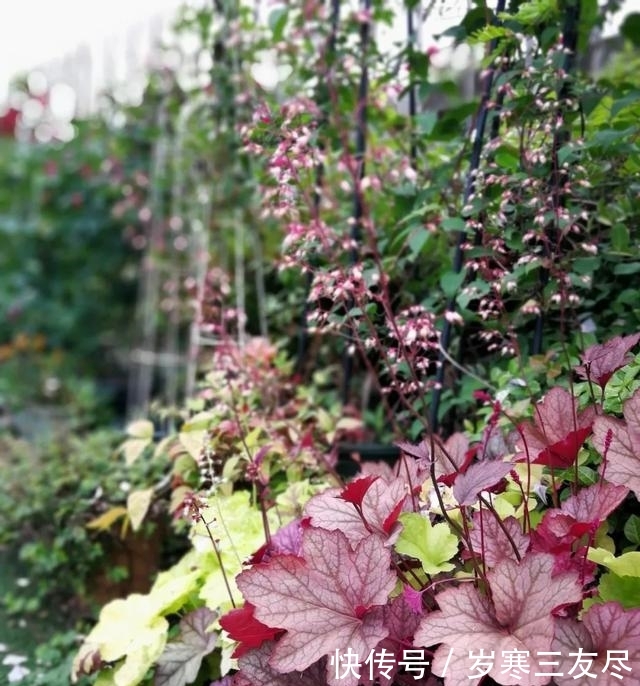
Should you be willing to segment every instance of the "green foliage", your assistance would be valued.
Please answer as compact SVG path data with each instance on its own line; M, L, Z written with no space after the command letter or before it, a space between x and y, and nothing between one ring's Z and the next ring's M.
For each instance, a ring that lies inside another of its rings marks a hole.
M110 504L126 503L127 492L138 484L153 483L164 471L167 463L160 457L146 457L130 467L113 455L120 436L113 430L101 430L86 435L61 437L45 444L37 444L6 436L1 438L2 450L0 456L4 476L0 488L0 544L16 551L22 561L28 584L6 594L2 601L9 613L18 616L36 613L44 614L66 608L70 615L80 610L97 570L109 565L109 551L118 544L118 531L97 535L85 526Z
M20 384L18 379L1 389L5 404L46 398L43 378L37 378L36 371L42 365L40 358L46 352L49 375L58 377L84 374L114 380L118 354L127 343L135 292L136 256L123 234L126 223L112 212L120 192L118 185L121 181L112 152L114 132L99 118L76 124L76 138L65 144L26 144L3 140L0 167L0 238L3 248L0 258L0 310L3 314L0 330L0 339L5 361L16 356L10 363L19 365L21 349L15 345L23 336L39 343L30 360L20 360L34 378L31 383ZM143 165L133 144L126 152L128 163Z
M176 30L197 40L196 57L181 54L181 70L152 74L141 105L124 107L114 98L101 118L78 125L78 136L67 146L8 145L0 169L0 234L7 246L0 259L0 309L8 315L0 326L0 394L12 410L39 401L89 408L97 398L76 376L108 377L117 366L128 341L137 257L123 239L148 248L149 259L182 275L164 286L180 303L176 310L152 312L161 332L172 320L183 337L193 320L193 298L212 347L202 347L198 395L155 416L178 429L156 445L151 421L134 422L114 458L115 436L107 432L36 445L6 437L0 459L6 477L0 488L0 543L19 549L30 584L5 596L4 605L16 616L71 606L100 566L114 584L130 574L126 565L108 562L110 545L139 532L145 537L169 511L177 521L159 533L174 543L188 530L192 549L156 580L150 592L107 603L74 663L76 675L92 673L102 686L150 684L183 637L183 621L203 607L223 613L240 594L234 580L243 563L275 530L301 514L308 499L335 479L335 444L398 435L418 440L425 432L436 370L446 365L439 416L447 434L464 425L473 450L485 450L492 429L499 447L512 450L519 422L536 418L535 400L557 385L571 389L580 410L601 401L603 413L617 416L639 387L640 357L614 374L604 390L570 376L582 350L597 338L640 328L636 282L640 267L640 163L637 71L616 64L596 79L574 70L559 39L570 3L530 0L498 16L480 2L447 34L471 46L486 46L482 67L493 79L489 99L463 96L452 69L437 69L428 54L404 45L382 46L362 15L344 14L336 30L306 2L273 9L264 27L235 2L181 11ZM490 502L498 517L516 516L523 531L535 529L548 510L601 479L603 455L583 445L568 469L528 464ZM434 514L425 501L424 511L403 513L394 552L419 581L453 571L471 575L471 562L457 559L461 537L456 527L470 513ZM624 505L609 520L615 531L590 541L593 560L610 569L599 578L598 600L637 605L637 585L629 574L639 540L638 518ZM212 680L230 670L230 645L203 635L197 663L176 671L175 683ZM244 334L267 332L293 351L303 311L308 317L307 359L295 366L278 348ZM208 266L230 276L219 293L201 296L208 282L188 279L198 250L209 255ZM581 1L577 48L584 51L591 28L599 22L597 2ZM61 635L39 654L43 669L56 660L68 665L69 636ZM348 408L338 398L342 354L355 362ZM378 0L371 5L374 24L391 24L394 12ZM268 55L278 82L260 85L254 77ZM468 132L487 117L482 150L472 151ZM167 220L163 240L153 241L148 216ZM420 104L414 117L396 103L411 91ZM358 94L367 66L366 132ZM249 317L246 327L230 316L226 297ZM444 329L452 331L446 354L439 350ZM632 41L636 15L621 30ZM61 666L51 668L51 684L61 679ZM539 332L543 350L528 351ZM200 59L212 55L213 66L202 70ZM363 429L356 404L374 431ZM56 584L60 576L71 581L63 592ZM476 397L490 388L491 403ZM183 238L190 250L172 249Z
M452 570L455 566L449 562L458 551L459 540L450 530L446 522L432 525L428 519L417 513L409 513L401 514L400 519L403 526L402 531L395 546L398 553L419 559L426 574L432 575Z

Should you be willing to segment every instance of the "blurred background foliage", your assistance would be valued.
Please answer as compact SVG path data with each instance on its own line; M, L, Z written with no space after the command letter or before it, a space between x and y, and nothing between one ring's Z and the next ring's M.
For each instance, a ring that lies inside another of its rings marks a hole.
M631 14L616 37L617 54L594 70L578 70L569 80L577 106L566 112L562 141L543 135L549 114L535 102L543 87L551 100L563 90L546 59L563 29L565 2L515 2L501 28L485 26L493 14L480 2L446 33L478 59L461 71L423 46L371 36L363 47L363 22L346 11L331 54L317 49L330 42L331 23L313 20L313 2L277 6L263 22L243 3L223 2L212 8L183 8L176 20L171 65L150 71L140 102L131 104L107 92L98 113L74 122L71 140L38 141L37 125L10 107L0 119L0 464L4 474L0 488L0 586L6 635L0 642L35 650L29 635L42 642L29 686L65 684L76 635L107 598L88 590L93 584L116 595L132 589L133 565L117 555L127 549L150 557L145 583L183 550L185 532L168 528L167 482L177 475L163 451L148 451L131 466L117 450L127 416L151 413L156 433L177 427L226 389L206 388L198 399L189 399L211 371L212 351L223 333L242 341L258 334L279 344L282 375L308 403L273 405L279 422L297 424L286 436L300 438L324 411L366 419L356 437L383 443L420 436L432 397L424 390L408 396L409 410L392 391L384 401L379 387L389 382L383 350L390 347L386 317L416 305L436 315L438 332L446 326L445 310L452 301L462 323L453 327L449 351L454 360L444 380L438 415L446 433L464 426L480 434L485 415L473 393L487 387L503 391L503 402L521 405L553 384L589 343L640 329L637 280L640 269L640 89L637 14ZM333 254L308 243L292 270L282 246L292 225L288 202L304 228L317 212L341 239L353 235L354 195L343 161L357 153L358 92L366 63L371 106L367 113L367 217L372 218L375 247L364 237L355 255L341 243ZM512 61L500 84L513 86L505 105L513 119L502 124L500 144L483 152L476 198L464 198L472 156L471 131L482 102L477 82L464 76L487 68L504 54ZM522 235L535 223L533 204L560 159L570 167L577 183L563 200L583 233L556 243L551 260L539 241L525 247ZM359 264L371 285L376 268L383 269L390 296L387 312L376 303L308 302L312 276ZM87 530L86 524L113 507L125 508L130 489L156 488L164 480L150 523L131 540L118 526ZM321 153L322 164L299 169L281 206L271 156L305 125L309 147ZM483 225L487 240L467 249L478 270L455 268L456 243L475 221ZM588 37L603 21L606 9L582 0L579 39L586 55ZM480 298L507 280L515 285L495 318L482 316ZM373 17L382 30L405 18L405 6L372 2ZM481 334L496 330L519 354L488 348ZM521 43L534 44L535 75L523 77ZM328 316L330 336L307 321L313 305ZM553 299L560 285L579 298L570 307ZM285 106L296 97L311 103L307 110L291 116ZM538 321L542 321L543 350L530 348ZM493 272L497 245L499 240L507 270ZM345 366L345 353L372 337L374 346L362 346ZM502 217L504 189L512 190L515 200ZM432 377L439 351L430 349L427 368ZM28 79L14 85L30 99ZM538 183L528 196L523 184L532 178ZM417 112L410 112L409 92L417 97ZM528 164L530 152L548 154ZM500 180L500 188L486 180L490 173ZM245 406L242 418L261 409ZM321 185L324 205L313 198Z

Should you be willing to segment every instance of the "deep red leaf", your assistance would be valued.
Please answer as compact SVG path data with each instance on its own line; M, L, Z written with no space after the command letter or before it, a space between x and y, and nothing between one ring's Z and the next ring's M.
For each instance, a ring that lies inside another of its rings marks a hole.
M569 468L576 460L579 449L590 433L596 412L592 406L578 413L575 397L562 387L554 387L546 395L543 400L536 405L533 423L522 424L516 443L517 460L526 460L556 468Z
M341 491L338 497L345 501L361 507L361 505L364 497L371 484L380 477L374 476L365 476L357 479L346 485Z
M617 336L602 344L593 345L586 350L582 357L583 365L576 368L577 374L583 378L589 378L603 388L617 370L625 366L631 359L628 353L640 341L640 333L627 336Z
M254 606L250 603L246 602L242 608L232 610L219 619L220 624L232 640L236 641L240 644L235 648L232 657L236 658L243 655L253 648L260 647L264 641L272 640L283 632L279 629L270 628L255 618L254 613Z
M540 523L532 534L532 546L535 551L553 553L556 557L555 571L575 569L581 572L584 577L591 576L595 570L595 565L586 560L583 548L590 543L588 536L593 536L601 524L607 517L624 499L629 490L624 487L607 484L596 484L582 489L575 495L571 496L562 504L560 509L550 509L546 511Z
M578 430L570 432L561 440L550 445L539 453L537 458L533 462L536 464L540 464L559 469L566 469L572 466L582 445L591 432L591 425Z

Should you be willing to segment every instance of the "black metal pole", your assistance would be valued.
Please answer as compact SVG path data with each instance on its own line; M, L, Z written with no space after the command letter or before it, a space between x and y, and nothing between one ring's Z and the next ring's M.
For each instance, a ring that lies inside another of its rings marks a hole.
M469 169L467 174L463 196L463 206L467 204L475 186L475 175L479 167L483 145L485 129L489 112L489 105L494 77L494 69L487 71L484 78L480 105L476 119L475 132ZM449 319L445 317L440 344L443 351L439 356L439 364L436 374L436 381L429 415L430 428L433 433L437 432L439 424L438 417L444 379L446 358L444 353L448 352L452 333L452 326ZM458 274L462 269L464 257L464 251L463 246L467 239L466 231L459 231L457 237L453 263L453 271ZM448 300L446 307L447 312L455 312L455 296L451 296ZM498 0L496 13L504 12L505 0ZM495 49L495 41L492 41L490 50Z

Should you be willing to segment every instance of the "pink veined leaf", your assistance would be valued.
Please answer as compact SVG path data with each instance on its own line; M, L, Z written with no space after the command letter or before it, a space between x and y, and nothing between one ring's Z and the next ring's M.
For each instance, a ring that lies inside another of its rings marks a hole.
M615 372L625 366L631 360L629 352L640 340L640 333L627 336L617 336L602 344L593 345L586 350L582 357L583 365L577 367L576 371L579 376L585 379L589 378L603 389Z
M624 421L612 417L604 416L597 417L594 423L593 446L604 457L598 471L610 482L630 488L635 494L640 499L640 390L637 390L632 397L625 402L623 409Z
M198 675L203 658L212 652L217 642L217 633L206 631L217 617L216 613L206 607L202 607L184 616L180 622L180 631L177 640L167 643L164 651L157 662L154 686L183 686L194 681Z
M399 663L404 657L403 648L411 643L423 612L421 606L419 613L414 612L407 601L407 594L403 593L392 600L389 604L384 607L384 622L389 631L389 636L376 646L373 653L363 657L360 672L361 677L358 686L390 686L397 683L394 678L399 668ZM417 680L415 684L424 684L425 680Z
M385 623L389 630L389 636L387 640L394 640L397 645L404 644L412 640L414 635L425 612L422 606L422 594L415 590L413 594L409 594L408 587L405 586L403 593L395 597L384 609ZM416 593L419 597L419 604L415 603L416 597Z
M598 522L598 525L608 517L623 501L630 490L625 486L607 483L603 484L598 483L582 489L575 495L570 496L561 506L561 511L573 517L578 522Z
M475 513L473 520L473 528L470 534L470 538L475 554L482 556L487 567L492 568L505 559L517 560L513 546L492 514L485 511ZM530 541L528 536L522 533L522 527L514 517L509 517L502 521L522 559L528 549Z
M434 436L433 443L436 463L435 467L436 477L447 485L451 485L457 474L465 471L473 456L469 449L468 438L461 432L453 433L443 444L439 438ZM431 462L431 443L430 439L426 439L416 446L406 443L396 443L405 454L424 460L425 466Z
M502 657L503 651L529 651L530 672L503 673L501 659L496 659L488 674L500 685L542 686L548 683L548 677L536 677L534 673L544 671L535 663L538 651L549 651L553 639L556 620L552 613L557 608L582 600L581 586L575 573L552 576L554 561L551 555L528 553L519 564L510 559L503 559L487 576L494 604L469 583L447 590L435 596L441 610L424 615L415 636L414 645L427 647L442 643L436 651L433 663L433 672L441 676L446 667L446 686L462 686L469 683L469 651L471 647L476 654L483 649L485 655L494 651L496 658Z
M512 463L495 461L485 461L472 464L463 474L458 474L453 486L453 494L459 504L465 506L469 506L475 503L478 499L479 493L496 485L510 472L513 467Z
M533 423L526 423L521 426L522 435L517 438L518 461L529 459L534 463L562 469L569 468L575 461L580 448L591 432L596 410L591 406L577 414L575 397L565 389L554 386L536 406Z
M324 660L315 663L301 672L297 671L283 674L274 670L269 663L274 644L270 642L265 644L260 648L251 651L239 659L239 672L233 676L232 686L302 686L327 686L327 669Z
M572 619L559 620L557 626L552 649L562 654L555 658L560 663L554 670L564 675L555 679L558 686L591 686L596 683L600 686L618 686L625 683L631 684L635 682L640 671L640 609L625 610L616 601L602 604L595 604L584 614L582 623ZM575 666L578 657L569 653L577 654L581 648L583 653L597 653L596 656L583 657L584 671L581 666ZM626 650L628 660L614 661L607 666L607 656L618 655L623 657Z
M383 618L383 607L396 583L396 575L390 570L391 554L379 537L371 536L362 540L353 549L343 532L311 528L303 531L303 558L288 556L274 557L269 563L258 565L241 573L236 581L246 600L255 606L255 618L269 627L284 629L288 632L275 644L269 663L274 670L284 673L304 670L318 660L338 650L343 651L349 648L359 655L365 655L389 634ZM352 686L345 680L345 686Z
M404 455L396 463L393 468L385 462L374 462L368 461L362 464L361 469L362 476L377 476L382 478L385 482L389 483L393 482L396 478L404 479L410 489L415 493L419 492L425 480L429 478L429 464Z
M339 530L343 532L352 544L374 534L387 541L407 497L408 487L403 478L396 478L390 483L381 478L373 481L363 496L361 506L362 517L352 502L345 501L340 497L341 489L329 489L310 499L305 507L305 514L309 517L313 526L331 531Z
M424 611L422 601L422 591L415 590L411 586L405 585L403 588L403 595L406 605L416 615L422 615Z
M394 444L404 453L418 460L427 463L431 461L429 442L428 440L424 440L416 445L403 441Z
M510 452L501 428L496 424L488 423L483 431L481 441L478 447L478 457L481 461L488 460L501 459Z
M587 488L582 489L575 495L571 496L562 504L560 509L551 509L546 511L542 520L532 535L534 549L555 554L576 552L574 543L586 534L594 534L600 525L608 516L624 499L629 491L626 487L609 484L595 484ZM585 556L577 556L576 560L579 562ZM586 565L592 571L593 565Z
M437 480L448 486L452 485L457 475L465 471L473 458L473 453L469 448L468 438L461 431L453 434L442 444L436 441L435 446L435 456L436 464L435 471Z
M227 675L215 681L210 683L209 686L233 686L233 675Z

